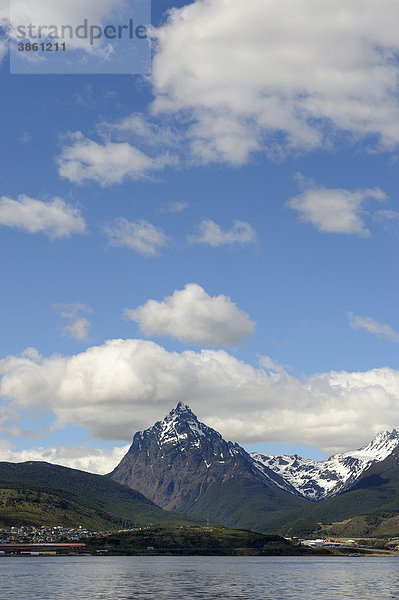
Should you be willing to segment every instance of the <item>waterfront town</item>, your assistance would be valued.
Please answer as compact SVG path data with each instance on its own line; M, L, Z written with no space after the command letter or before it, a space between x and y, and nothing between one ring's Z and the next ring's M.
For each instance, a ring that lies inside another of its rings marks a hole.
M31 526L13 526L6 529L0 530L0 556L15 555L35 556L44 555L72 555L85 553L87 540L108 535L116 532L106 531L90 531L81 526L70 528L59 526L52 527L48 526L35 527ZM133 530L119 530L118 533L121 533Z
M78 542L85 538L99 537L111 532L100 531L92 532L80 526L75 528L67 528L60 526L51 527L47 526L36 527L30 526L21 526L19 527L11 527L7 529L0 530L0 550L1 544L18 543L49 543L72 542Z
M154 553L153 545L136 546L131 536L136 534L150 536L155 532L159 533L159 528L145 527L126 529L115 531L90 531L82 526L78 526L70 528L61 526L13 526L5 529L0 529L0 556L35 556L101 554L107 554L114 551L125 551L129 548L114 547L116 538L130 537L131 550L135 553L144 551ZM334 553L360 552L365 553L388 550L398 552L398 539L379 541L370 539L328 538L310 539L285 537L286 542L298 548L305 548L312 549L317 553L327 551ZM157 552L167 553L174 549L174 543L170 548L164 539L157 537ZM96 541L107 537L111 542L99 547ZM214 528L202 528L202 534L212 533ZM176 530L191 530L190 527L179 526ZM180 539L184 549L186 543ZM222 528L221 531L229 531Z

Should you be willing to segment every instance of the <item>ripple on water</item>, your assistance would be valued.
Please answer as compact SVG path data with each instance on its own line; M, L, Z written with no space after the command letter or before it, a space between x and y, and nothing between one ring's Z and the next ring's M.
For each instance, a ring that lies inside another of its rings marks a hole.
M1 598L12 600L169 600L174 598L184 600L319 600L399 600L399 563L397 558L303 557L32 557L28 558L0 558L0 580Z

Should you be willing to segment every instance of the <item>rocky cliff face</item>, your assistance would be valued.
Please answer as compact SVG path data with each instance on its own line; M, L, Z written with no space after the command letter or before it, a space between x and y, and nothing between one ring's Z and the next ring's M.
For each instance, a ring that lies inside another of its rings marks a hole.
M136 433L131 447L121 462L110 475L116 481L139 491L158 505L168 510L175 510L184 504L196 502L211 484L221 484L233 479L249 482L260 483L269 487L271 481L284 488L284 480L267 468L261 473L256 468L252 459L239 445L225 441L219 433L199 421L187 405L180 403L164 419L145 431Z

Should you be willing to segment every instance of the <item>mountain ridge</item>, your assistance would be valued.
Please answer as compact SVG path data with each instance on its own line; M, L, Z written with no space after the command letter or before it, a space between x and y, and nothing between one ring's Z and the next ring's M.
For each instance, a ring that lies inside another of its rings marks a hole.
M188 405L179 402L163 419L144 431L135 433L130 449L121 462L110 474L112 479L138 490L167 510L177 510L189 500L187 486L181 485L185 463L191 452L196 456L197 480L221 483L233 475L225 465L241 462L241 474L267 485L277 486L281 490L309 501L316 502L332 497L349 489L358 481L371 465L383 461L399 446L399 433L396 429L378 433L370 443L357 450L336 454L323 461L316 461L295 455L274 456L258 452L248 454L239 444L224 440L219 432L199 421ZM159 491L155 492L152 474L156 471L160 479ZM159 468L160 460L169 465L167 469ZM147 457L137 459L144 447ZM168 481L169 488L165 493L165 476ZM223 477L217 476L214 470L218 468ZM198 497L202 494L201 484L198 490ZM211 468L213 478L206 472ZM176 460L179 453L183 459Z
M272 457L258 453L249 454L237 444L225 441L220 433L200 422L188 406L180 402L165 418L143 432L136 433L129 451L110 475L119 482L138 490L157 504L166 509L212 520L228 527L246 528L261 531L288 531L317 531L319 521L325 523L366 515L368 521L382 505L394 514L398 503L392 497L389 487L381 480L382 489L388 489L390 501L387 505L378 489L367 489L373 480L367 477L370 467L381 465L394 453L399 450L399 434L397 430L379 433L370 443L360 449L335 455L324 461L318 462L296 456ZM366 489L350 494L353 487L363 482Z
M286 455L274 456L261 453L250 453L260 471L265 467L272 470L279 475L296 490L298 494L311 501L318 501L332 497L349 489L358 481L371 465L385 460L399 445L399 432L395 429L378 433L372 441L360 449L334 455L323 461L316 461L295 455Z

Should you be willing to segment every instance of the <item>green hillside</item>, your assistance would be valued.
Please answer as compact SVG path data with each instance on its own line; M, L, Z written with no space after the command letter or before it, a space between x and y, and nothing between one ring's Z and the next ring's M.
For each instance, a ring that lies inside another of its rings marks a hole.
M60 525L71 528L81 525L91 530L103 530L110 528L110 521L97 515L95 511L68 500L59 495L43 492L38 490L16 489L4 489L0 490L0 528L25 525L36 526L55 526Z
M232 530L213 527L174 527L169 526L109 535L105 537L93 539L88 542L88 551L105 550L117 554L141 554L145 553L191 555L278 555L307 553L302 549L294 546L289 542L276 535L265 535L243 530Z
M225 483L210 485L197 501L184 502L179 511L201 517L208 517L213 521L227 527L241 528L261 532L270 532L295 519L297 513L313 503L288 493L276 487L259 484L244 478L236 479L232 478Z
M43 462L11 463L1 462L0 467L0 524L7 525L27 524L36 525L80 525L90 528L113 528L128 526L173 523L198 523L198 519L169 513L154 504L140 493L119 484L106 477Z
M321 536L338 538L343 537L359 538L360 537L387 538L399 538L399 513L390 513L379 511L373 513L354 517L343 521L320 525L317 533Z

